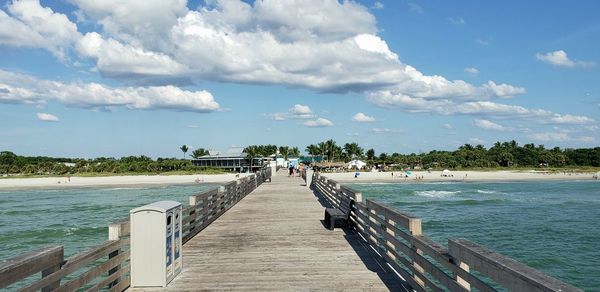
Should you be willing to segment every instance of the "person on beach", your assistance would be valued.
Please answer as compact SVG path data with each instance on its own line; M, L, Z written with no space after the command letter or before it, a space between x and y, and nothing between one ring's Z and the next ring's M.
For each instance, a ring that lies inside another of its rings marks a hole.
M294 174L294 167L291 163L289 166L289 175L287 176L292 177Z

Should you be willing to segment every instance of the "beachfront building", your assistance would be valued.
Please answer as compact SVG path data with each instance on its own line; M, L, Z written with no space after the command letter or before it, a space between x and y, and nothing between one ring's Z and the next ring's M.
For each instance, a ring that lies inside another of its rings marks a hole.
M208 155L202 156L197 159L192 160L192 165L205 167L218 168L238 172L257 171L270 159L261 157L255 157L251 163L247 156L247 154L243 152L244 148L242 147L233 147L224 152L211 150Z

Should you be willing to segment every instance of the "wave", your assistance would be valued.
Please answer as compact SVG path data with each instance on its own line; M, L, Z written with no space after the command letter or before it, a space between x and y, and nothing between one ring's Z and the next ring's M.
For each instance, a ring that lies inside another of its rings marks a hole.
M461 193L461 191L442 191L430 190L428 191L419 191L415 192L415 195L427 197L436 198L442 198L452 196Z
M482 194L494 194L498 193L497 191L485 190L479 190L479 189L475 192Z

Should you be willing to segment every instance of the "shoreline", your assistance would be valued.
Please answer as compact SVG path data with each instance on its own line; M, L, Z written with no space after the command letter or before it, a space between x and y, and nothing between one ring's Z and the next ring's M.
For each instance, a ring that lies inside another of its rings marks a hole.
M0 179L0 191L31 190L49 189L53 190L87 188L107 188L124 187L131 188L153 186L180 185L190 185L206 183L226 183L248 175L244 172L237 177L235 176L239 174L222 174L208 175L203 174L195 175L144 175L122 176L81 177L70 177L66 176L56 177L30 178L6 178Z
M411 183L434 182L513 182L536 181L581 181L594 180L592 172L552 173L533 171L452 171L448 177L441 176L442 171L411 171L408 177L403 177L404 172L396 171L398 172L361 172L357 178L354 177L355 172L337 173L322 173L323 176L341 183ZM420 176L422 179L415 179Z

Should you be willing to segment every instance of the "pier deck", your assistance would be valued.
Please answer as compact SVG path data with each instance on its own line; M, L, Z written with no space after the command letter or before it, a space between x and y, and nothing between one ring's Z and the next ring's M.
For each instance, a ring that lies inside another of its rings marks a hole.
M282 171L272 177L272 183L264 183L183 246L183 272L173 280L166 289L171 291L194 290L213 290L280 291L284 290L371 291L404 290L397 277L372 255L373 251L352 231L343 229L327 230L322 223L324 208L315 194L305 186L303 180L297 177L287 177ZM157 290L136 288L128 290L138 291Z

